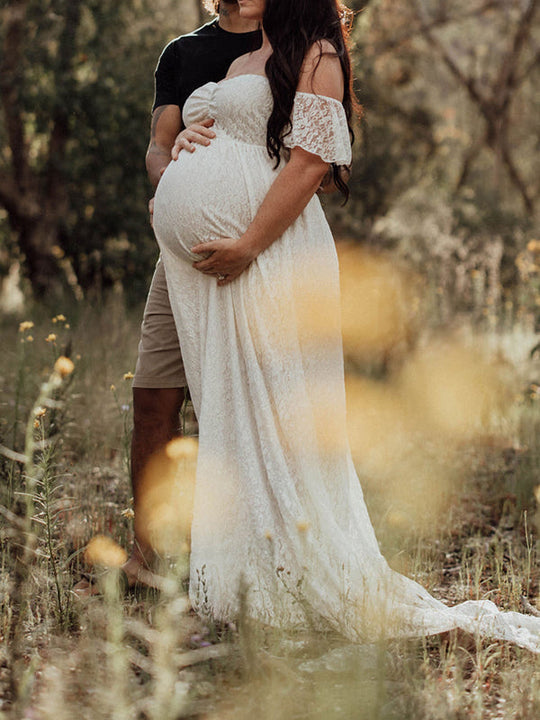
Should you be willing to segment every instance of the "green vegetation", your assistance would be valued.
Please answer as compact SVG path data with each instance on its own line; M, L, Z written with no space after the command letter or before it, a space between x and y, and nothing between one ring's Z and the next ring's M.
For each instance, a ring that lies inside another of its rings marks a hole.
M119 597L113 575L106 578L102 596L81 601L70 591L85 570L116 564L131 541L130 489L125 460L130 398L129 372L133 369L139 314L127 314L119 297L98 310L87 308L77 317L34 315L34 326L5 319L1 333L11 350L3 355L0 371L3 381L0 471L2 475L1 585L0 718L85 718L249 718L255 711L263 718L345 718L537 718L540 694L537 659L519 648L453 633L444 636L355 646L332 634L280 633L239 618L238 626L214 627L193 615L186 595L187 545L176 540L180 553L164 554L162 571L170 581L158 600L143 596ZM539 588L537 489L540 446L540 399L534 373L539 369L529 357L532 336L524 325L511 331L477 331L466 340L446 337L442 346L423 332L419 349L402 351L376 378L365 376L366 357L355 357L357 337L346 336L346 352L353 375L349 375L350 436L372 518L386 556L394 567L415 577L433 593L451 603L478 598L491 598L502 608L535 612ZM57 358L70 350L76 369L58 372ZM366 297L366 277L360 277L356 289ZM369 305L380 329L379 305ZM369 340L371 325L356 330Z
M486 288L499 303L495 290L501 278L502 301L511 300L516 278L515 258L535 236L539 205L534 153L539 141L538 44L540 17L538 1L504 0L449 0L356 0L349 5L357 12L352 40L357 92L366 114L357 128L351 202L344 210L334 198L327 205L338 230L377 246L392 247L420 267L431 264L444 267L444 284L459 291L457 295L444 286L443 299L450 308L472 307L468 297L475 292L469 273L476 271L485 277ZM148 221L146 203L151 194L143 161L148 136L152 91L152 72L165 42L208 19L197 0L106 0L8 0L3 4L0 34L0 100L3 121L0 130L0 277L26 277L25 294L52 299L67 291L74 298L101 296L109 288L125 287L131 301L143 298L156 251Z
M152 95L152 72L163 44L206 19L195 0L5 0L0 11L0 310L0 384L0 720L106 720L247 719L256 715L263 720L444 720L514 718L537 720L540 714L539 659L516 647L452 633L446 636L354 646L331 634L283 634L240 619L236 626L214 627L193 615L186 595L187 537L164 552L162 572L169 580L160 598L120 597L113 572L104 580L102 596L81 601L71 590L84 572L120 562L132 539L128 454L131 416L130 373L134 367L142 305L156 253L147 215L148 186L144 168ZM350 440L377 536L390 563L448 603L487 597L504 609L539 613L540 453L540 247L535 149L539 140L538 46L539 0L356 0L353 38L356 85L365 114L357 129L351 200L344 210L333 197L324 201L336 232L352 241L341 252ZM75 368L55 364L66 355Z

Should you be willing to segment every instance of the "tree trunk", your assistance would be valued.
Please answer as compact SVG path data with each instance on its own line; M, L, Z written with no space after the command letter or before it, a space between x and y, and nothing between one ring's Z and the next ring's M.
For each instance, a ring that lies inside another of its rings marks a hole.
M76 51L76 37L80 22L82 0L65 0L62 32L60 36L55 72L58 93L56 102L51 114L51 129L48 141L46 166L42 175L36 173L29 160L27 133L20 98L25 79L22 73L26 22L27 0L11 0L5 12L4 18L6 22L4 56L0 62L0 92L11 154L11 164L0 175L0 203L7 211L11 227L17 233L20 247L23 254L25 271L37 298L58 295L63 286L61 271L53 250L58 244L60 223L68 204L63 166L69 134L69 101L75 92L72 64Z
M58 217L42 211L37 217L30 214L22 216L11 222L13 228L17 234L20 249L24 257L24 264L25 274L31 284L34 296L38 299L43 299L44 297L59 298L64 288L61 276L61 272L54 249L58 244Z

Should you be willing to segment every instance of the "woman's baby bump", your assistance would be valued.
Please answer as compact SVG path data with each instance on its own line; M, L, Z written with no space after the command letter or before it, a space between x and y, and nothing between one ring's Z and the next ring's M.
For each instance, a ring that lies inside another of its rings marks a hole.
M165 244L172 251L190 261L196 257L189 251L194 245L219 237L237 237L243 233L253 218L273 179L265 151L247 152L229 139L217 136L208 147L198 146L193 154L183 150L176 161L170 162L160 181L156 192L154 210L154 228L159 244Z

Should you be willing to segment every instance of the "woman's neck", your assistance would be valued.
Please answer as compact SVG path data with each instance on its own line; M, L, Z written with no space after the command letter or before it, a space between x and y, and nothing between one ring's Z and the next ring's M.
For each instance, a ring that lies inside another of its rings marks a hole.
M261 52L266 52L269 56L272 52L272 48L269 40L263 28L262 31L262 42L261 49L260 47Z
M254 31L258 29L258 23L250 19L245 19L240 17L237 3L226 3L222 2L220 6L220 10L218 18L218 25L224 30L233 33L242 33Z

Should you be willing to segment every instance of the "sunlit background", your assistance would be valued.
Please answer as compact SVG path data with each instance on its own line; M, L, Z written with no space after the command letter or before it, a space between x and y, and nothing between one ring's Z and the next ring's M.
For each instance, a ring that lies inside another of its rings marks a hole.
M175 587L156 608L139 599L118 602L114 587L105 587L105 602L79 606L70 590L82 573L120 567L132 542L133 509L130 484L131 383L143 306L157 253L146 210L151 191L144 165L153 96L153 70L166 42L212 19L196 0L5 0L0 9L0 306L2 410L0 420L0 603L2 610L0 665L0 716L32 718L150 718L172 720L182 717L260 718L490 718L539 716L540 681L536 666L499 645L462 653L447 645L398 650L396 663L381 648L331 649L332 638L301 637L272 645L262 632L202 626L189 612L185 593L197 451L196 424L189 406L181 422L190 437L172 442L147 468L139 513L147 539L157 547ZM347 430L332 424L336 388L319 388L315 427L330 454L350 446L381 547L394 567L415 576L436 595L451 602L488 596L506 609L521 610L526 596L535 612L539 591L537 535L540 530L540 190L538 181L540 2L531 0L356 0L351 44L356 92L365 112L356 122L350 202L342 208L337 197L322 198L337 241L342 297L341 319L328 314L307 271L299 278L295 300L305 339L322 345L341 321L346 374ZM224 631L231 645L215 651Z

